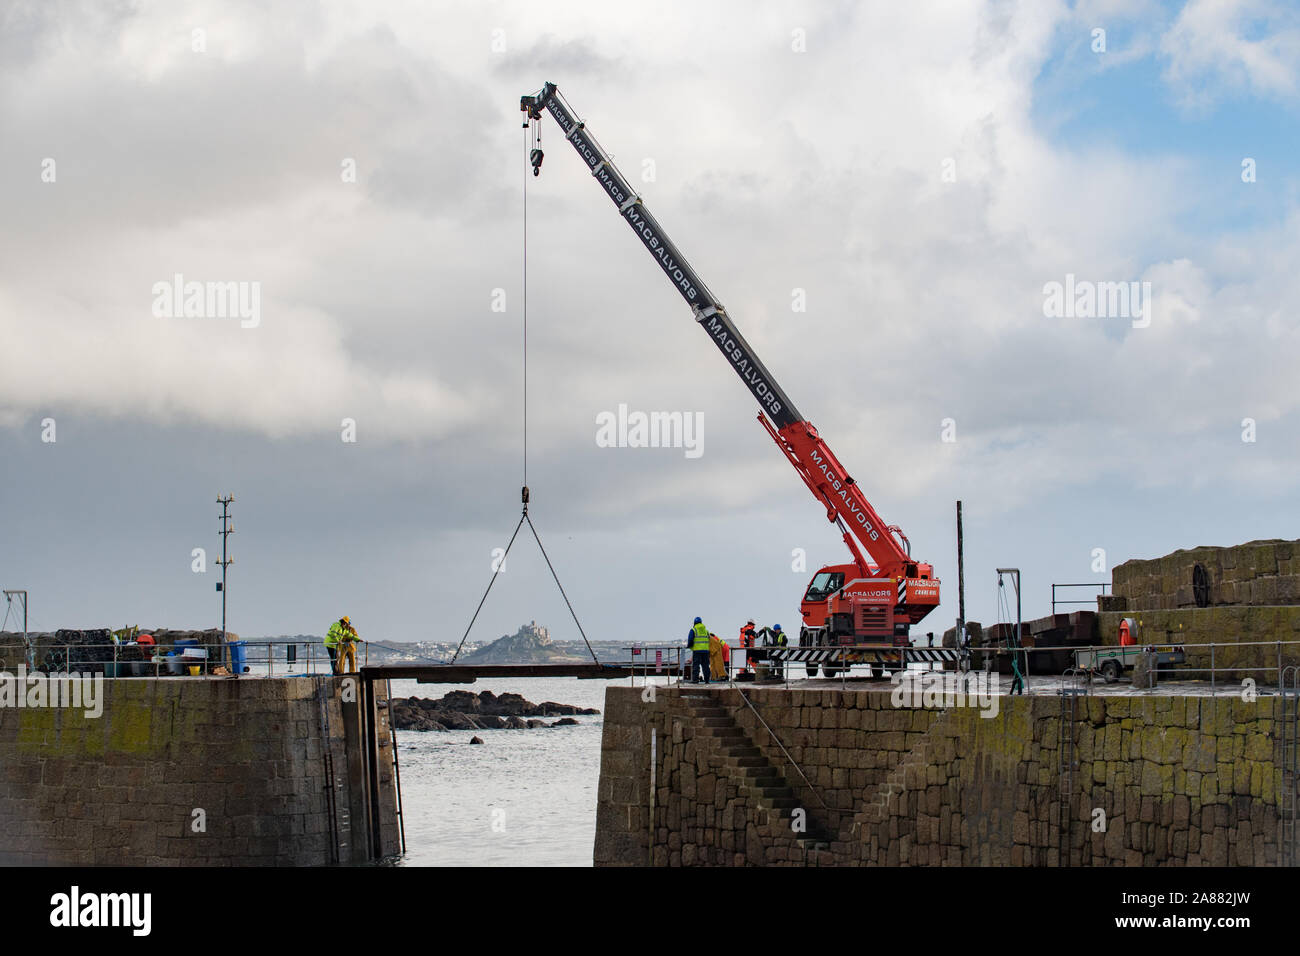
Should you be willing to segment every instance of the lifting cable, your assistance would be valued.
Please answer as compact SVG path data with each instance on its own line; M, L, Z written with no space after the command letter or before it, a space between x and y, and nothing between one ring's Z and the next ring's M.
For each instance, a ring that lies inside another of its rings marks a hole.
M527 300L528 278L527 255L528 240L527 219L528 174L531 166L534 177L540 169L540 160L533 158L540 153L540 123L530 123L525 128L525 159L523 186L522 305L522 339L523 398L522 407L523 433L523 486L521 490L522 514L498 563L493 570L492 576L458 646L449 663L454 664L465 643L498 575L505 569L506 560L523 524L527 523L593 661L597 664L601 663L589 641L528 512L530 494L527 482L528 379L527 374Z

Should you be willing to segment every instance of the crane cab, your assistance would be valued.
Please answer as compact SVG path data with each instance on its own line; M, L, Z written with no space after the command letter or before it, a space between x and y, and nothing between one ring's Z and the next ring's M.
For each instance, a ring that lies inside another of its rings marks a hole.
M920 621L939 603L940 582L932 577L932 567L927 564L909 564L902 575L890 576L870 567L871 575L864 577L856 563L824 567L816 573L808 585L801 603L800 647L859 647L892 648L909 646L910 626ZM835 668L822 667L831 677Z
M906 644L910 622L906 615L895 614L899 590L896 580L889 577L863 577L855 564L827 566L815 574L804 595L800 609L804 631L816 631L811 642L802 646L881 644L897 646Z

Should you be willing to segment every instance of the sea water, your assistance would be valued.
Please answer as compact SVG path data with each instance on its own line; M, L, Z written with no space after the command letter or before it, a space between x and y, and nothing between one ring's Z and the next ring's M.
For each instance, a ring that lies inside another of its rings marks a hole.
M578 726L509 730L427 732L397 731L407 851L402 865L460 866L592 866L603 715L575 715ZM614 681L567 678L482 679L473 684L421 684L407 680L392 681L392 696L436 699L453 690L519 694L533 703L548 701L604 711L607 685L631 686L629 679ZM481 746L468 743L475 735L485 742ZM549 725L559 716L543 718Z

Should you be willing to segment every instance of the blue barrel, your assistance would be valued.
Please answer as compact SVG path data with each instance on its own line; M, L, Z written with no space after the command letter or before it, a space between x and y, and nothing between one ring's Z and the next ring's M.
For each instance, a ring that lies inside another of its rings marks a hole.
M245 641L240 640L226 642L229 648L232 667L232 672L236 674L241 674L247 672L246 661L246 652Z

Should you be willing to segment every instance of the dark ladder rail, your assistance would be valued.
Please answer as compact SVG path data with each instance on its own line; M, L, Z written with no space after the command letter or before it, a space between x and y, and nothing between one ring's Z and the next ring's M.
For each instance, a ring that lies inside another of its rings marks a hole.
M357 727L363 741L363 771L367 786L366 816L369 826L371 842L370 855L372 859L381 859L385 856L383 842L382 813L380 803L380 772L378 723L380 719L375 701L373 681L364 681L361 687L362 705Z
M1059 793L1058 824L1058 867L1068 867L1071 862L1074 783L1074 773L1077 761L1074 740L1074 734L1078 711L1078 699L1085 691L1067 687L1060 690L1060 721L1058 731L1058 771Z
M1297 787L1300 783L1300 736L1300 669L1289 665L1280 675L1280 696L1279 731L1282 767L1282 790L1279 801L1279 863L1284 866L1296 866L1300 849L1297 845L1298 825Z
M333 764L326 690L327 686L324 677L316 677L317 697L320 709L319 725L321 737L322 759L325 779L324 784L326 804L330 829L330 862L337 864L340 860L340 829L337 812L336 789L336 781Z
M388 724L391 742L394 777L396 792L396 813L399 826L400 846L402 855L406 854L406 845L404 827L404 813L403 809L398 751L397 728L392 716L391 705L392 698L391 681L386 681L386 706L388 710Z

